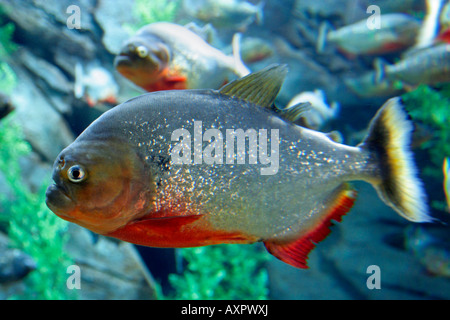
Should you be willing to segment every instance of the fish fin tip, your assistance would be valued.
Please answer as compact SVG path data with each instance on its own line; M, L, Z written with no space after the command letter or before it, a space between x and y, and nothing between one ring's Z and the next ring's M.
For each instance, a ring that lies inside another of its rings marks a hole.
M322 22L320 26L319 27L319 31L316 46L316 52L320 54L321 53L323 53L326 45L327 37L328 33L330 30L331 29L329 24L326 22Z
M375 83L378 84L379 84L385 79L386 75L386 68L388 65L388 63L382 59L380 58L376 58L374 63L375 75Z
M273 64L257 72L252 73L242 78L232 81L220 89L219 93L232 97L236 97L248 102L261 106L261 107L271 109L285 78L288 71L287 65Z
M331 140L331 141L342 144L344 142L344 138L341 132L337 131L338 130L334 130L324 134Z
M268 252L280 260L292 266L303 269L307 269L308 267L307 262L308 254L314 249L316 244L326 238L331 231L329 227L333 225L332 220L340 222L342 221L342 216L346 214L352 207L356 198L356 192L347 184L343 184L337 191L324 213L317 220L311 230L293 241L286 242L280 241L264 241L264 244Z
M388 100L378 112L372 121L369 128L369 133L362 144L361 147L375 154L375 158L378 159L381 176L372 182L382 200L396 211L403 217L414 222L430 222L434 219L429 216L425 192L418 176L416 167L414 163L412 151L410 149L411 137L413 129L413 125L409 118L408 114L405 110L399 97Z
M311 110L312 106L310 102L301 102L299 103L294 105L287 108L281 109L277 109L277 111L280 115L283 118L293 123L294 123L299 119L301 118L303 114L309 110Z
M241 57L241 51L240 47L241 42L242 34L238 32L233 35L232 42L233 57L234 67L234 71L238 76L243 77L249 75L251 72L245 65Z

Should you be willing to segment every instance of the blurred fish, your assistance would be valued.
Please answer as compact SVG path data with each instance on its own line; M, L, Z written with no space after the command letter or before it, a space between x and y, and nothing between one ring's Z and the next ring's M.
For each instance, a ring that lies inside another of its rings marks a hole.
M115 59L114 63L118 72L135 84L149 92L154 91L178 89L186 89L209 88L218 89L234 75L242 76L247 75L249 71L242 62L239 56L239 46L240 36L236 35L233 39L233 57L227 56L204 41L201 37L184 27L172 23L161 22L148 25L142 28L125 43L120 53Z
M229 243L251 243L262 240L270 254L293 266L306 269L307 254L328 234L333 219L339 221L355 202L356 192L346 183L351 180L363 180L372 184L384 201L406 219L417 222L431 221L421 184L416 175L411 153L408 148L412 127L399 99L390 99L379 111L371 123L368 135L358 147L352 147L334 142L322 133L298 126L279 117L271 108L287 73L287 66L272 66L225 85L221 90L176 90L151 93L134 98L104 113L58 156L53 167L53 183L46 191L46 204L59 217L101 234L146 246L163 247L187 247ZM246 163L245 149L234 154L234 143L245 146L246 135L253 145ZM257 141L252 138L259 136L259 164L255 152ZM192 130L194 138L193 163L190 148ZM223 144L227 145L226 164L223 160ZM209 129L203 134L203 128L213 128L214 135ZM267 151L269 139L272 150Z
M28 255L16 249L0 248L0 284L4 284L12 282L17 281L23 278L27 275L37 267L35 261Z
M256 37L247 37L242 40L241 50L242 60L248 64L258 62L268 58L274 55L274 50L272 44L266 40Z
M94 64L88 66L86 74L81 63L76 63L75 68L75 77L74 94L76 98L80 99L84 97L91 108L99 103L117 104L118 87L111 73L102 67Z
M419 49L431 46L435 42L439 29L439 19L442 7L444 0L426 0L427 12L417 38L415 48Z
M339 104L335 102L331 103L330 107L326 102L323 90L316 90L312 92L303 92L293 97L286 107L288 109L300 103L310 103L311 107L300 115L298 120L299 124L310 129L316 130L320 130L326 123L333 119L337 117L339 110Z
M1 93L0 94L0 119L4 118L5 117L11 112L15 109L14 105L12 104L11 99L7 96Z
M416 86L422 84L426 84L430 85L450 82L450 44L440 44L431 47L425 48L407 56L398 62L392 65L387 64L381 59L376 60L375 66L376 76L376 81L379 82L386 80L393 82L397 81L406 86Z
M390 81L384 79L384 80L377 81L375 72L371 71L361 76L350 78L345 78L344 81L345 85L349 88L356 94L361 97L367 98L370 97L392 97L396 95L401 94L403 90L395 87Z
M381 12L386 13L396 13L400 12L405 13L409 13L413 10L421 11L421 10L425 9L424 0L403 0L399 1L385 0L375 0L377 1L369 0L359 0L359 6L364 9L371 5L377 5L380 9Z
M405 232L405 247L412 252L418 260L426 269L429 273L435 276L450 277L450 251L448 227L427 228L420 226L409 226Z
M263 11L264 3L262 0L258 5L254 5L246 1L240 0L183 0L183 9L191 17L213 25L218 28L229 28L242 31L249 25L254 22L261 24L263 19Z
M444 190L446 198L447 206L447 207L450 212L450 158L448 157L447 156L444 160L443 166L444 182Z
M439 33L437 37L437 40L444 41L442 42L450 43L450 1L446 1L442 8L439 19L440 25L439 29Z
M340 50L349 55L380 54L397 51L408 47L414 44L420 25L418 20L406 14L393 13L380 16L381 25L381 29L372 29L368 28L366 19L350 25L345 26L339 29L329 31L329 24L325 23L321 25L317 48L317 52L322 52L326 42L330 42L336 45Z

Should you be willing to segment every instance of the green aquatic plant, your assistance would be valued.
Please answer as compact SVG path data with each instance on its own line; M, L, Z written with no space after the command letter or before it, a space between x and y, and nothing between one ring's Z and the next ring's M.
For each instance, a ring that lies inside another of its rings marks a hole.
M15 29L15 25L14 24L10 22L0 27L0 57L4 57L15 51L17 49L17 45L12 41L12 35ZM1 17L0 19L0 24L1 22ZM1 15L1 10L0 13Z
M6 94L11 94L13 89L17 84L17 78L15 73L6 61L10 55L12 53L17 49L17 45L12 41L12 36L15 29L15 25L10 22L0 26L0 91ZM4 22L2 17L3 11L0 5L0 25Z
M405 106L413 120L429 128L429 133L430 137L420 144L421 148L429 154L430 162L424 169L424 174L442 181L443 177L442 167L444 158L450 156L450 86L445 87L439 91L428 86L423 85L412 91L407 93L402 96ZM443 211L444 203L434 202L432 206Z
M194 300L203 299L268 299L268 276L267 271L263 266L268 257L267 253L262 251L258 245L217 245L212 246L193 248L179 249L183 258L186 262L186 268L182 274L173 274L169 275L169 280L175 291L175 295L170 297L173 299L190 299Z
M73 263L63 248L67 240L67 232L68 223L55 216L45 205L45 189L41 188L37 193L31 192L22 179L19 163L21 158L31 153L31 147L24 139L21 128L13 122L13 117L9 116L0 121L0 170L4 177L8 191L0 196L0 220L6 228L12 247L20 249L30 255L37 264L37 269L30 273L25 280L26 288L23 293L11 298L28 299L63 299L76 298L75 293L67 289L66 284L67 277L66 268Z
M17 86L17 77L15 73L12 69L7 62L3 61L2 62L0 58L0 89L3 93L8 95L12 93L13 89Z
M140 28L148 24L161 21L172 22L174 21L177 15L181 2L181 0L161 0L157 1L141 0L135 0L133 8L133 14L136 20L136 23L132 25L127 25L123 26L131 33L129 34L134 33Z
M426 173L436 177L442 177L442 164L445 157L450 155L450 97L448 89L440 91L436 90L422 84L415 90L407 93L402 96L405 106L413 120L423 124L430 129L431 138L421 144L421 148L429 152L433 166L428 168Z

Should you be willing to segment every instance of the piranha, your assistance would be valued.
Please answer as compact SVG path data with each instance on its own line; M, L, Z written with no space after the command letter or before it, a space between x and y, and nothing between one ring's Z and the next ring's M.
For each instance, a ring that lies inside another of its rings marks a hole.
M204 22L209 23L218 28L239 29L243 30L244 29L254 22L261 24L263 19L263 12L264 2L262 1L257 5L241 0L183 0L183 8L186 13L193 18L198 19Z
M246 75L250 72L241 61L239 54L239 33L233 39L233 56L228 56L210 45L202 38L187 28L176 24L164 22L148 24L142 28L126 42L114 61L115 68L120 74L138 86L149 92L164 90L184 89L219 88L234 77L241 77Z
M141 245L155 247L190 247L229 243L247 244L262 241L271 254L294 267L307 268L307 255L330 231L332 220L341 221L342 216L352 207L357 194L348 181L363 180L372 184L384 202L412 222L430 222L425 196L408 146L412 127L398 97L387 101L371 122L368 135L360 145L353 147L334 142L325 134L295 125L282 113L274 111L273 104L287 73L286 65L274 65L232 82L218 90L177 90L148 93L132 99L106 112L95 121L70 145L59 154L53 165L53 184L47 188L46 204L59 217L78 224L96 233Z
M382 54L397 51L408 47L414 44L420 25L419 21L409 15L396 13L385 14L380 17L380 28L369 28L367 19L362 20L353 24L345 26L336 30L329 30L330 26L326 23L321 25L317 45L317 51L322 53L326 42L333 43L344 53L350 56L368 54Z
M349 89L360 97L364 98L371 97L392 97L403 93L405 91L403 89L395 86L389 81L385 79L378 79L375 77L380 76L373 70L360 76L354 77L348 77L343 79L344 83Z
M422 84L426 84L430 85L450 82L450 44L440 44L434 46L422 49L411 54L394 64L390 65L386 63L381 59L377 59L375 63L376 81L379 82L387 80L393 83L397 81L408 86L416 86Z

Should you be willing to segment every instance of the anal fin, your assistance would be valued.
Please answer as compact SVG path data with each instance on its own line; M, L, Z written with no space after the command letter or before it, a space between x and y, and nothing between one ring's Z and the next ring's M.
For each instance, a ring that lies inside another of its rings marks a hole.
M301 234L301 236L291 241L272 240L264 241L265 246L269 253L284 262L295 267L304 269L308 268L307 263L308 254L315 246L319 242L326 238L331 231L329 227L333 225L332 219L341 223L342 218L352 207L356 198L356 192L347 184L343 184L336 192L326 209L313 223L313 227L308 231Z

